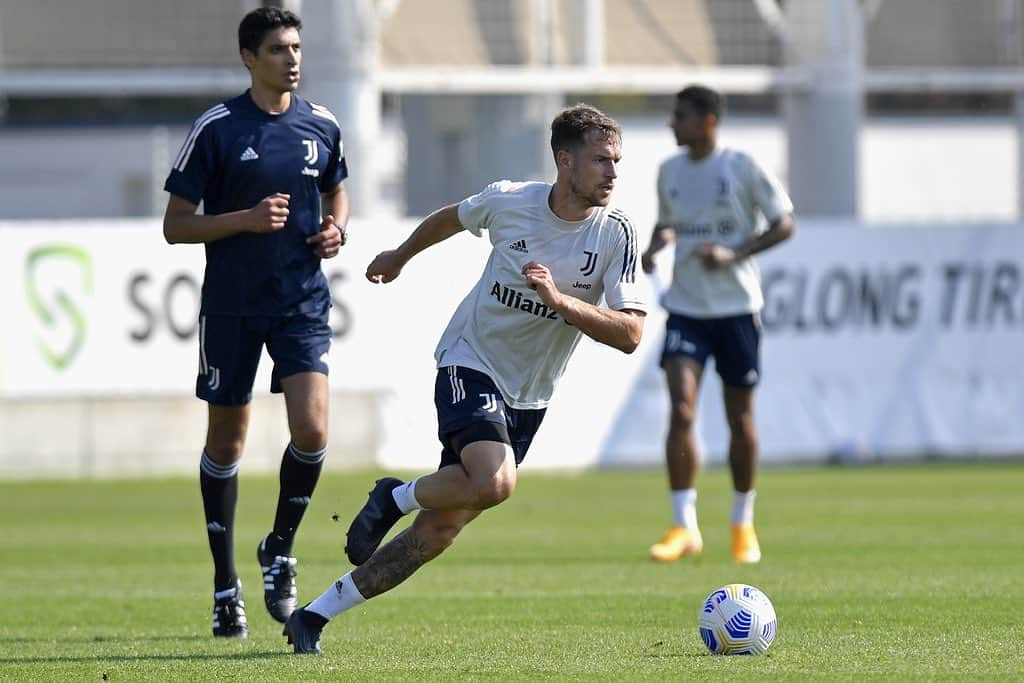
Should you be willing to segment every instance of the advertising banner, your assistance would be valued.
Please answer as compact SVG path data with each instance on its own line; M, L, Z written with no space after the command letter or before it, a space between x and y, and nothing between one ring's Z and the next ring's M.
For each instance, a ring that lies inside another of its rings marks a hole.
M0 345L0 398L21 398L165 394L192 394L198 365L198 317L205 256L203 245L167 245L159 220L135 221L0 222L0 276L5 292L0 304L4 325ZM412 366L431 366L432 345L447 322L447 316L477 278L488 244L467 234L451 240L446 249L424 254L408 267L418 274L382 288L367 282L362 273L377 251L397 244L416 225L412 222L394 221L381 227L367 223L350 225L350 242L338 258L324 261L323 267L331 288L333 345L330 354L332 387L338 390L390 390L400 385ZM254 390L267 392L272 361L264 354Z
M905 227L868 228L853 224L801 222L795 239L759 257L767 305L763 311L762 374L755 407L763 458L779 460L860 459L926 455L1002 455L1020 452L1024 439L1024 367L1018 358L1024 336L1024 231L1021 226ZM159 220L0 223L0 316L0 399L193 394L198 364L197 320L204 259L202 245L166 245ZM332 292L331 387L336 391L372 392L378 396L383 445L376 459L387 467L419 467L437 462L433 403L433 347L456 305L479 277L490 243L462 234L416 257L393 284L367 283L362 272L376 252L399 244L416 222L393 220L353 222L350 242L338 258L323 262ZM570 363L527 462L532 466L647 465L661 463L669 403L658 361L666 314L656 307L648 318L642 346L630 356L584 339ZM722 461L729 445L719 385L712 363L704 374L698 420L708 460ZM267 392L271 362L264 356L254 391ZM670 248L659 262L659 273L671 272ZM650 277L652 297L663 284Z
M1024 232L1020 226L918 227L867 228L859 225L801 223L794 239L759 257L766 302L762 315L762 381L757 390L756 415L763 457L790 460L827 458L856 461L877 457L945 455L992 456L1021 453L1024 439L1024 367L1018 358L1024 341ZM600 451L603 463L647 463L659 449L667 424L667 397L657 365L655 348L651 350ZM710 458L724 460L729 445L719 382L712 366L705 372L700 401L700 429ZM647 334L661 332L652 318Z

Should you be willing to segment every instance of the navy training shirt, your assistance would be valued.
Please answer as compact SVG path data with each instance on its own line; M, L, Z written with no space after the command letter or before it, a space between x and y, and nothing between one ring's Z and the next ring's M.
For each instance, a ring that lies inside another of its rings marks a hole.
M210 109L196 120L165 183L165 190L202 207L206 216L250 209L272 193L290 194L289 214L284 228L272 233L242 233L205 244L206 260L201 309L202 314L252 316L280 316L326 312L330 301L328 285L312 246L304 241L321 230L321 193L332 191L348 176L338 122L331 112L292 93L289 109L281 114L270 114L257 107L247 92Z

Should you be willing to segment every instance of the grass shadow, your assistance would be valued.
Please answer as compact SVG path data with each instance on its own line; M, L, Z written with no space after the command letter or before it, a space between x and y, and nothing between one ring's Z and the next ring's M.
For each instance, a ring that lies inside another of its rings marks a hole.
M249 660L272 659L296 656L290 651L269 652L235 653L213 654L209 653L153 655L109 655L101 654L89 656L64 656L42 657L0 657L0 664L28 664L95 663L107 662L113 664L129 662L212 660L235 660L242 661Z
M69 643L121 643L167 641L186 641L209 640L208 636L197 634L190 635L148 636L126 638L118 636L87 636L69 637L65 636L45 637L0 637L0 643L23 644L50 642Z

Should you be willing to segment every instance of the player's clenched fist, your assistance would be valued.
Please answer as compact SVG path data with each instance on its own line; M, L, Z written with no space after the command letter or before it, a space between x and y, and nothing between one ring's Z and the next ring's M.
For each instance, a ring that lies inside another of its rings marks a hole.
M551 306L556 304L561 295L554 282L548 268L537 262L532 261L523 266L522 273L526 279L527 284L532 290L537 291L544 303Z
M251 218L251 231L263 233L278 231L284 227L289 214L289 207L290 194L276 193L265 198L250 210Z
M734 264L737 260L735 252L731 249L720 245L710 244L702 244L697 247L697 251L706 270L713 270Z
M313 246L315 254L321 258L331 258L337 255L340 249L347 241L347 231L345 227L337 225L332 215L328 215L323 218L320 231L306 239L306 243Z
M405 262L401 257L397 250L390 250L379 253L368 266L366 272L366 278L372 282L379 283L387 283L392 281L398 277Z

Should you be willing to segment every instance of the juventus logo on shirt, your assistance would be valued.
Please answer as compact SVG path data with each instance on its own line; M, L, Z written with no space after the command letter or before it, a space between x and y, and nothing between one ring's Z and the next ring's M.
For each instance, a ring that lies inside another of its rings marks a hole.
M730 184L728 178L724 176L720 176L717 180L718 184L718 192L715 202L716 206L725 207L729 206L730 192Z
M303 160L309 165L314 165L318 160L318 146L315 140L309 139L302 140L302 142L306 150L306 154Z
M596 267L596 259L597 253L595 252L584 250L584 254L586 255L586 260L584 266L579 269L584 276L592 275Z

